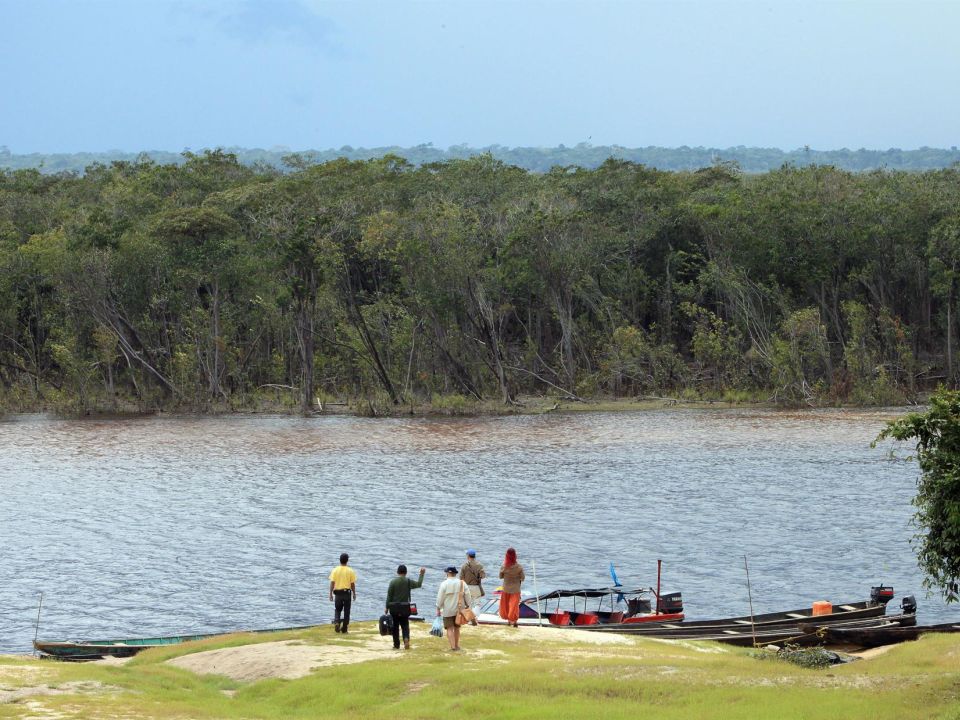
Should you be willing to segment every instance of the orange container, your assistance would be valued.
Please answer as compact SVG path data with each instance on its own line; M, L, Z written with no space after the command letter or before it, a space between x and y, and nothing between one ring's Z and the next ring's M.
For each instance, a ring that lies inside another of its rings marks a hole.
M833 607L831 602L827 601L815 601L812 606L812 615L815 616L830 615L833 611Z

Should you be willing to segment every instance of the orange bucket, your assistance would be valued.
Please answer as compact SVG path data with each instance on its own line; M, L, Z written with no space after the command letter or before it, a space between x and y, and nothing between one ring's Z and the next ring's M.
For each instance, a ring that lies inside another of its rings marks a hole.
M819 616L832 614L833 610L832 602L827 601L815 601L812 606L812 616Z

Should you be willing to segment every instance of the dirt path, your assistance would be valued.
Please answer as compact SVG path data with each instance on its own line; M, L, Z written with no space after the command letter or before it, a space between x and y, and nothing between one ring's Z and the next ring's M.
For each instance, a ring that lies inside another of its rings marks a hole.
M297 679L318 668L359 663L377 660L391 660L403 657L405 651L394 651L390 639L381 637L373 632L360 631L346 642L341 638L331 644L313 645L298 641L284 641L261 643L195 653L172 659L168 663L199 674L220 674L241 682L252 682L269 678ZM516 642L551 643L555 642L594 645L634 645L634 639L618 635L551 628L478 626L463 629L464 657L487 656L498 651L471 648L471 640L490 640ZM424 643L442 643L445 648L446 642L429 636L428 626L411 627L414 646Z
M547 626L543 627L531 626L522 626L515 628L496 625L472 627L464 630L464 643L471 632L480 632L482 637L500 640L523 642L549 642L580 643L594 645L632 645L636 643L633 638L623 635L605 632L596 632Z

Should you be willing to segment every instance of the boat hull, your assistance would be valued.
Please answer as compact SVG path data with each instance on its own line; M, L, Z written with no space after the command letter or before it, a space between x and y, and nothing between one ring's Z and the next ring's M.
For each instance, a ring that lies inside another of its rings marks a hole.
M321 627L316 625L309 625L256 630L239 630L224 632L184 635L176 635L139 638L63 641L38 640L33 643L35 650L45 656L66 660L95 660L107 657L127 658L148 649L173 645L239 633L266 633L305 630Z
M654 635L689 632L707 635L720 634L733 629L755 627L759 631L781 627L789 628L805 625L822 625L885 616L886 604L863 601L832 606L835 612L821 615L813 615L811 607L777 613L762 614L753 617L745 616L723 619L674 622L656 621L634 625L629 623L582 626L576 629L594 632L613 632L640 635Z
M690 630L685 632L666 635L646 635L651 639L662 639L693 641L712 641L745 647L788 644L807 647L830 644L828 632L833 628L845 628L853 631L862 629L881 628L900 629L917 623L914 614L877 618L865 618L854 620L836 620L814 627L802 624L770 626L753 628L740 626L728 627L720 631Z
M540 626L563 627L581 629L605 629L613 627L638 627L642 625L669 622L681 623L684 619L684 613L674 613L672 614L664 614L632 617L622 623L610 624L576 625L577 624L557 625L551 622L546 614L541 617L522 617L518 619L518 626ZM478 613L477 622L482 625L508 625L508 622L495 613Z
M823 629L824 639L830 644L854 646L864 648L869 648L915 640L924 634L937 633L960 633L960 623L925 626L861 627L857 628L839 627L828 627Z

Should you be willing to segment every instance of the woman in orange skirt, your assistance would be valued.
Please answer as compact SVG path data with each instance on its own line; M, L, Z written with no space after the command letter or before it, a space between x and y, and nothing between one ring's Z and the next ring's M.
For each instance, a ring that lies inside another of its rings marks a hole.
M504 562L500 570L499 577L503 579L501 595L499 605L499 613L501 618L507 621L508 625L518 627L520 595L522 582L525 578L523 568L517 561L517 554L515 548L508 548L506 552Z

